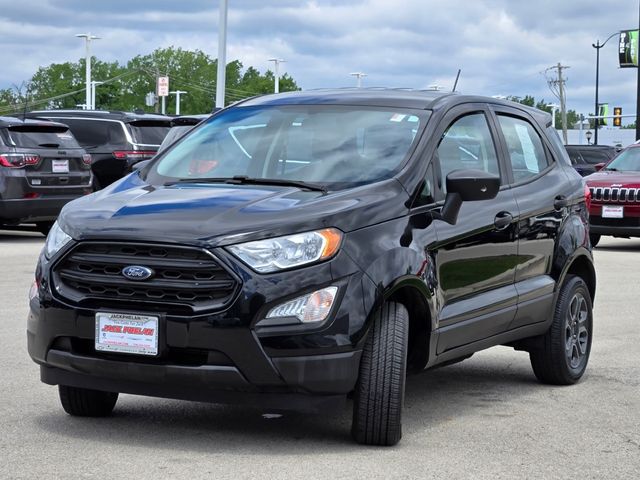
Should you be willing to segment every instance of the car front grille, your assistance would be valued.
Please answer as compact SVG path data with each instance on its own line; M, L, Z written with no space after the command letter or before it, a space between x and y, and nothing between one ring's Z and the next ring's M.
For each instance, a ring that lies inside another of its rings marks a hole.
M237 279L220 264L209 252L197 248L149 244L87 242L76 245L53 267L53 279L56 292L67 300L88 308L131 307L139 309L154 306L153 310L175 313L185 313L215 310L223 308L231 302L239 285ZM147 267L153 271L153 276L147 280L130 280L123 275L123 269L131 265Z
M592 201L599 202L635 203L640 203L640 188L628 188L606 187L590 187L592 197Z

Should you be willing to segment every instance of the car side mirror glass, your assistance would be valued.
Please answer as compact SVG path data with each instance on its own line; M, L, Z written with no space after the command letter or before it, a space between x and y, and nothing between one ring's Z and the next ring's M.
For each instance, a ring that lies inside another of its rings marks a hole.
M478 201L492 199L496 197L499 191L501 182L499 176L490 174L480 170L455 170L447 175L446 179L447 193L444 205L440 213L440 219L452 225L456 224L459 211L463 201Z
M606 163L602 162L594 165L595 171L599 171L603 169L606 165Z

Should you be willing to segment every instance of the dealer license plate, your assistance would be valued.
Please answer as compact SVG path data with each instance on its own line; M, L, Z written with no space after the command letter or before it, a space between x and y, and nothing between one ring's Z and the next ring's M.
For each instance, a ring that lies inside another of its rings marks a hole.
M624 218L624 206L602 206L602 218Z
M52 173L69 173L69 162L66 158L65 160L52 160Z
M95 349L101 351L124 353L153 356L158 354L158 333L159 317L132 314L97 312L95 319Z

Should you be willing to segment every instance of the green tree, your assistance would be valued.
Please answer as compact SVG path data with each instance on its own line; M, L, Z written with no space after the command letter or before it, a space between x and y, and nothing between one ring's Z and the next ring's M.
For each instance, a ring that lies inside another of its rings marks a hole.
M96 108L129 111L140 109L148 112L159 111L159 103L150 107L145 105L145 97L150 92L155 92L157 75L168 75L171 91L180 90L187 91L186 95L181 96L181 114L207 113L213 109L216 91L217 60L198 50L192 51L171 47L158 49L148 54L135 56L121 66L118 62L105 62L94 58L92 64L92 79L105 82L96 86ZM0 91L0 115L21 110L28 99L28 110L44 108L74 108L85 103L85 60L81 59L77 62L67 62L39 68L31 78L29 94L8 89ZM273 92L274 75L270 70L262 74L252 66L244 70L241 61L235 60L226 65L226 80L225 99L226 105L251 96ZM280 77L280 91L299 90L293 78L286 74ZM175 113L175 95L170 95L166 99L166 112Z

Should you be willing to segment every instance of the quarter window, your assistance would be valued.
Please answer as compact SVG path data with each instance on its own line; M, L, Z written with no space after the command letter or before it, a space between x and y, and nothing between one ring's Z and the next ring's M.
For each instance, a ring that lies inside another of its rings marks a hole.
M483 113L473 113L460 118L450 125L444 134L437 149L441 170L441 183L443 191L446 191L446 176L454 170L467 169L481 170L499 176L499 168L496 150L486 118Z
M499 123L505 139L513 172L514 180L518 182L535 176L547 168L549 164L542 141L537 133L531 124L525 120L503 115L498 115Z

